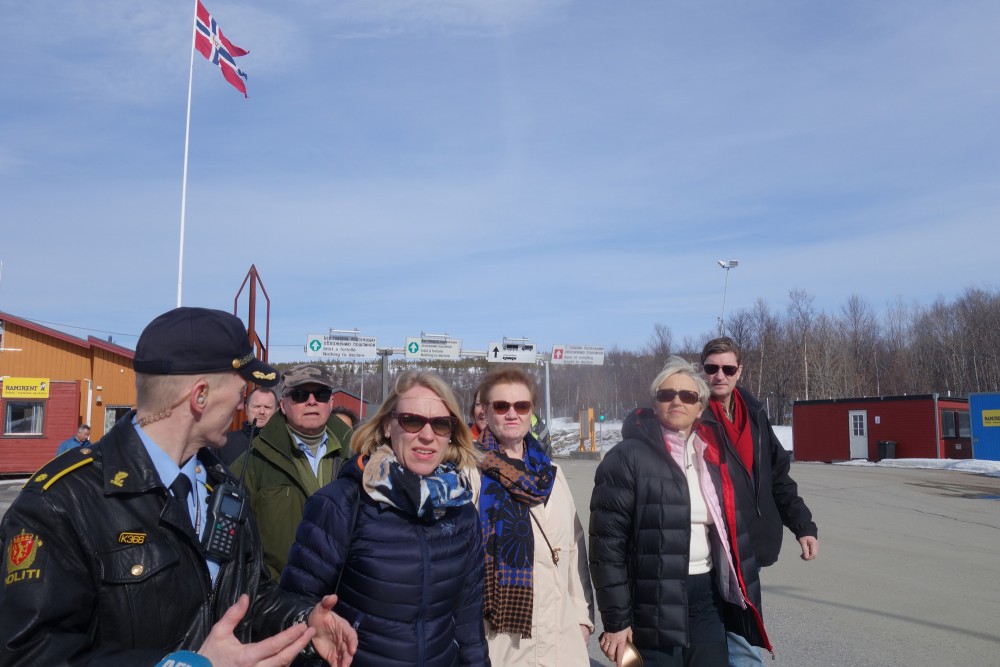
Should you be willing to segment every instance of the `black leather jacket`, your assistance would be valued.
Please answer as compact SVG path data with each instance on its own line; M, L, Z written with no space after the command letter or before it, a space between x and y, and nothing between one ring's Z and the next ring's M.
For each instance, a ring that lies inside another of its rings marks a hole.
M131 422L131 411L95 446L77 448L45 465L26 485L0 524L3 554L0 596L0 665L91 665L133 667L156 664L167 652L180 649L198 650L215 622L244 593L251 595L252 607L235 633L242 641L259 640L291 624L296 614L312 606L306 601L282 592L262 568L262 553L253 517L241 526L233 559L222 566L214 586L186 510L177 502L167 502L169 496ZM209 487L233 479L211 451L203 448L197 456L207 472Z

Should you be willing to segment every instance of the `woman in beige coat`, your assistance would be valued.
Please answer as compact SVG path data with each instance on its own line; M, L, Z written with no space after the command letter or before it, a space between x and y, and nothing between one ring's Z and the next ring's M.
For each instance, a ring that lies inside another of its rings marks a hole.
M530 375L514 367L489 374L479 389L486 408L488 424L478 444L484 455L479 474L473 478L473 490L479 507L485 547L484 618L491 662L495 666L589 666L587 643L593 630L593 598L583 530L565 477L546 455L530 431L530 421L535 402L535 384Z

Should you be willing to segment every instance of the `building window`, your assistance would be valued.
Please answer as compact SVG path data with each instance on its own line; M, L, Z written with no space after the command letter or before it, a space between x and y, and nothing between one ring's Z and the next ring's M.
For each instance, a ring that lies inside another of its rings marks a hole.
M866 435L865 430L865 415L861 414L854 414L852 417L852 427L854 436L862 437Z
M956 422L956 412L953 410L943 410L941 426L942 437L947 438L952 438L957 437Z
M117 421L131 410L131 406L106 406L105 410L104 429L104 433L107 433L114 425Z
M4 412L4 435L22 436L29 435L43 435L44 429L44 402L38 401L24 401L6 400Z
M961 411L956 411L958 437L965 438L971 437L971 431L970 416L969 412L960 410Z

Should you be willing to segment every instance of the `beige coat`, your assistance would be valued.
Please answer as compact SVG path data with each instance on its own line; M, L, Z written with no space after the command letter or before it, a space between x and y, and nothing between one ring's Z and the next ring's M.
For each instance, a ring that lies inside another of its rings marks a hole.
M590 662L580 626L584 625L593 633L593 596L583 527L577 514L571 491L559 466L548 503L531 508L533 533L535 542L533 570L534 591L531 638L494 633L487 622L486 629L490 658L494 667L563 667L588 666ZM472 476L474 496L478 503L481 480L478 468ZM559 563L554 565L549 547L539 528L540 523L552 548L559 549Z

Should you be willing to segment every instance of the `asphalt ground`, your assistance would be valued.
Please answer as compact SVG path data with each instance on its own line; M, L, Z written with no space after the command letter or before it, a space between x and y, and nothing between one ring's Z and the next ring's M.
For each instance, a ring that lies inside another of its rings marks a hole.
M801 561L797 544L787 530L780 562L762 571L764 619L776 652L766 663L775 667L829 667L954 665L975 666L998 665L1000 641L1000 478L954 471L844 466L795 462L791 471L819 527L819 558L810 562ZM589 523L589 500L597 462L557 459L569 482L584 526ZM0 481L0 513L5 512L23 482ZM591 665L607 665L594 638L590 643Z

